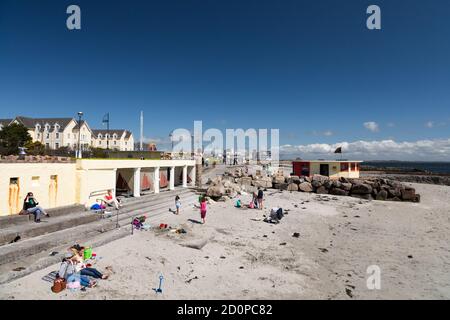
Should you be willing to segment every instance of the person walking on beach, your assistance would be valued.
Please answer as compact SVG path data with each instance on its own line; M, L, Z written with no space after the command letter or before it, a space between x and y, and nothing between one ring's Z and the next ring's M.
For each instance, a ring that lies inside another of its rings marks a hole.
M203 197L201 201L200 208L200 212L203 225L204 223L205 225L206 220L205 222L206 217L207 209L206 197Z
M36 224L41 222L40 218L42 214L43 214L49 218L49 214L45 212L43 208L39 206L39 204L34 196L32 192L29 192L25 198L24 201L24 205L23 210L25 210L28 214L32 214L35 216L35 220Z
M263 191L260 186L258 189L257 199L258 205L258 209L262 210L263 208L263 201L264 195Z
M175 198L176 213L178 216L179 212L181 205L180 197L177 195Z

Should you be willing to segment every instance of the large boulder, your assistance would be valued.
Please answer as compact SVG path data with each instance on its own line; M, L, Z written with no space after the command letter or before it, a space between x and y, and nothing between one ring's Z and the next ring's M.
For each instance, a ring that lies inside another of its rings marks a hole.
M395 187L395 188L393 187L388 189L388 193L390 198L401 198L402 194L402 189L399 187Z
M375 199L378 200L382 201L386 201L388 197L388 192L386 190L382 189L383 190L380 190L377 194Z
M295 183L291 183L289 184L288 185L287 190L290 191L298 191L298 185Z
M284 176L280 175L275 175L272 182L275 184L281 184L286 182L286 180Z
M317 187L316 193L319 194L327 194L329 193L328 189L323 186L322 186L318 188Z
M292 183L300 184L302 182L300 178L300 177L293 175L295 176L291 176L287 178L287 183L291 184Z
M333 188L328 192L332 195L344 196L348 196L349 192L339 188Z
M312 187L316 189L322 186L322 183L318 180L313 180L311 183L311 185L314 186Z
M372 188L370 185L361 183L362 184L355 184L352 186L351 193L354 194L371 194L373 189Z
M223 185L219 184L220 185L214 185L210 186L207 190L206 195L210 197L216 198L220 197L225 194L225 189Z
M310 182L304 182L299 185L299 190L303 192L311 192L313 191L313 187Z
M404 201L412 201L416 198L415 189L413 188L408 187L406 188L401 190L401 196Z
M259 180L254 180L252 181L252 185L256 187L267 188L272 188L272 182L265 179L257 179Z
M288 183L274 183L273 186L274 189L283 190L287 190L288 186Z
M315 181L319 181L322 185L326 182L329 181L329 177L320 175L314 175L312 178L313 183Z
M252 178L250 177L242 177L237 179L237 183L239 183L241 185L248 185L248 186L252 185Z
M351 184L353 183L342 183L342 181L340 186L343 190L348 191L350 191L351 190L353 185Z
M373 200L373 198L371 194L351 194L352 197L368 200Z

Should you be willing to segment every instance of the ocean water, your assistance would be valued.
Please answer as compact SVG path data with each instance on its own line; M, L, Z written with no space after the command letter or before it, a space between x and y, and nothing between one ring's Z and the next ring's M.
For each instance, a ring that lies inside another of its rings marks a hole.
M450 162L414 162L392 161L376 161L374 162L368 161L361 164L365 166L370 166L378 168L396 168L410 170L418 169L419 170L426 171L434 173L441 173L450 174Z

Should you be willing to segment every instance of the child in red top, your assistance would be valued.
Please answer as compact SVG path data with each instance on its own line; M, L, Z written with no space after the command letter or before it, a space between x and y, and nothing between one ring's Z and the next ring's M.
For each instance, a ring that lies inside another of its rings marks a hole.
M202 223L205 224L205 221L207 209L207 205L205 197L203 197L201 201L200 207L200 211L201 215Z

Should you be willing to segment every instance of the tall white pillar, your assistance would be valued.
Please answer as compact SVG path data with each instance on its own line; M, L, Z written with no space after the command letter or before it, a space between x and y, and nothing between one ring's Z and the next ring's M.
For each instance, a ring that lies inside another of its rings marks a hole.
M195 186L196 184L196 168L194 165L191 171L191 186Z
M173 165L170 169L170 175L169 188L170 190L174 190L175 186L175 168Z
M183 188L186 188L187 186L187 166L184 166L183 169L182 180L182 184Z
M141 168L135 168L134 170L133 189L133 196L136 197L140 197L141 187Z
M155 167L154 172L154 177L153 181L154 185L154 193L159 193L160 179L160 169L159 167Z

